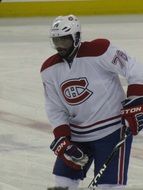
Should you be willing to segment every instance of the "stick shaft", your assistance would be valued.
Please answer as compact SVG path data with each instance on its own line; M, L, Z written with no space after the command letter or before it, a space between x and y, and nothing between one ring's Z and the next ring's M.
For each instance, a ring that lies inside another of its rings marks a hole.
M103 175L107 168L117 152L118 152L119 148L123 145L127 138L127 137L131 135L130 131L128 130L125 135L123 139L117 143L117 144L113 149L111 153L108 157L106 161L105 161L103 165L97 174L93 179L89 185L88 188L92 190L94 190L98 183L98 182Z
M92 180L89 185L88 188L92 190L95 190L95 187L97 187L98 182L103 175L107 168L117 152L118 152L119 148L123 145L126 140L131 134L130 128L128 128L130 127L126 128L125 134L122 140L117 143L117 144L113 149L111 153L108 157L107 159L97 174ZM139 128L138 132L142 130L143 128L142 124Z

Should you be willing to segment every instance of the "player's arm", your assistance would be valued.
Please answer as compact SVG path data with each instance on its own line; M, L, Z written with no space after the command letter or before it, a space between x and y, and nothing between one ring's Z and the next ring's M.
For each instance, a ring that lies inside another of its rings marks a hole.
M53 128L53 133L55 138L50 147L51 149L55 154L57 156L63 160L67 166L68 166L76 170L81 170L88 161L88 157L83 152L83 151L71 142L71 132L70 128L68 124L68 116L69 118L68 112L62 103L60 99L52 82L53 81L47 80L48 81L43 80L45 95L46 105L46 109L48 117Z
M139 85L135 84L132 86L128 86L128 93L127 91L128 98L126 99L122 102L123 108L121 111L122 122L125 126L129 127L133 135L137 135L139 132L143 127L143 85ZM141 89L141 93L138 94L138 90L140 91ZM134 88L135 86L135 90ZM134 97L133 95L134 93ZM140 95L142 96L139 96Z
M115 73L121 75L126 78L127 82L128 82L127 95L127 99L122 102L123 108L121 112L123 124L130 128L133 135L137 135L140 129L143 128L143 64L138 63L135 59L131 57L124 51L118 48L113 46L110 44L107 50L103 56L103 60L101 60L101 64L103 68L104 68L110 72Z

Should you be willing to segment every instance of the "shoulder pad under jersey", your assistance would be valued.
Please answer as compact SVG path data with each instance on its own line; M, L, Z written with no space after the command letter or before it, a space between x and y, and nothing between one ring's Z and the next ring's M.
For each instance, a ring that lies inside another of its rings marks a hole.
M95 56L99 56L105 53L107 50L110 44L110 41L106 39L97 39L89 42L85 42L81 43L81 45L79 51L77 55L77 57L84 57Z
M62 58L57 54L56 54L52 56L47 59L43 64L41 68L41 72L48 68L49 67L50 67L61 62L62 62Z

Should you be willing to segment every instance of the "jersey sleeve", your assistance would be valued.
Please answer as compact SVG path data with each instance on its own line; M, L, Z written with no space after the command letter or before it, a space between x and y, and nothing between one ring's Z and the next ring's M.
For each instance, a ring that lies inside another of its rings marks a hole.
M105 69L113 73L119 74L120 75L126 78L128 85L135 84L143 84L143 64L137 62L135 58L130 57L125 51L110 44L107 50L101 57L100 61L99 61L100 66L101 66Z
M51 73L43 72L41 73L42 79L42 80L44 88L45 100L46 112L51 125L52 125L54 131L57 127L61 127L63 129L68 128L65 126L68 126L68 112L60 99L57 93L58 93L55 88L55 86L52 80L52 78ZM59 134L59 136L62 136L62 134ZM65 134L63 133L63 135L67 135ZM60 132L57 133L61 133L61 130Z

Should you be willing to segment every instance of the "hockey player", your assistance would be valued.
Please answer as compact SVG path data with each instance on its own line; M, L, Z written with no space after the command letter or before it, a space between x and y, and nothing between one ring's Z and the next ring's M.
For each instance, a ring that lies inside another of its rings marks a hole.
M79 21L77 17L72 14L67 16L58 16L53 22L50 32L50 37L54 47L58 52L46 60L43 64L41 70L42 79L45 91L46 107L46 111L50 120L53 129L54 139L50 147L54 152L57 157L54 167L53 172L55 176L55 187L67 188L70 190L75 190L79 187L80 180L84 180L93 160L95 165L95 175L111 152L114 147L120 140L124 136L125 128L129 127L131 131L132 135L137 135L140 127L143 125L143 65L138 63L124 51L116 47L107 39L98 39L88 42L81 42L81 30ZM105 172L98 185L102 189L122 189L127 182L127 177L130 153L132 141L132 136L130 136L121 148ZM128 87L126 96L119 80L119 75L125 77L128 83Z

